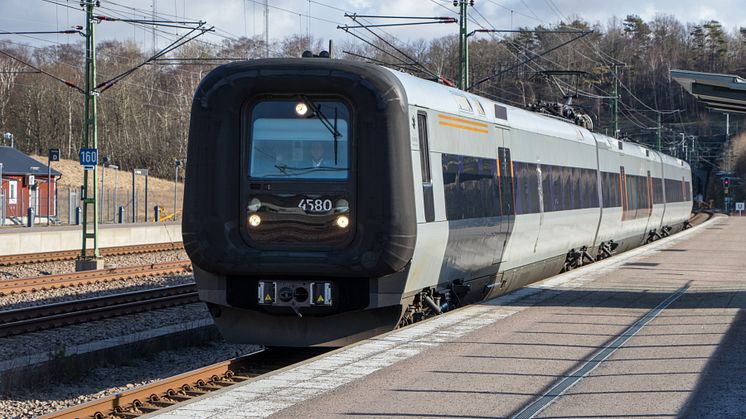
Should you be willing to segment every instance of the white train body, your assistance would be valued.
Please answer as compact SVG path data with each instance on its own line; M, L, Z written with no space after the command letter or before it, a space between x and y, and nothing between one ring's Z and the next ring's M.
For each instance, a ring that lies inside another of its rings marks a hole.
M461 305L499 295L590 261L621 252L684 228L691 211L691 172L687 163L636 144L611 138L558 119L508 106L482 97L377 66L325 59L256 60L222 66L208 75L197 90L192 110L183 223L184 246L192 259L201 298L206 301L221 332L231 341L293 346L344 344ZM335 151L324 167L317 167L313 147Z
M663 228L681 229L691 214L691 171L687 163L639 145L602 135L561 120L509 106L472 94L393 71L406 88L410 119L417 121L418 114L427 116L430 168L441 168L443 154L476 157L498 161L498 148L509 149L513 164L516 201L516 214L501 257L494 260L500 263L501 293L556 273L562 269L568 250L587 247L594 256L600 244L612 240L619 245L617 253L646 243L651 230L659 231ZM432 173L434 205L434 222L426 222L423 190L417 182L414 191L417 205L418 243L412 263L411 278L407 282L407 292L415 292L424 287L437 286L431 279L438 277L440 286L463 277L470 278L470 272L460 269L463 260L450 266L446 248L450 236L459 233L449 229L442 171L435 169ZM603 202L604 190L616 200L608 206L566 205L554 210L547 199L558 199L539 187L538 181L548 166L592 170L597 202ZM665 179L676 192L668 191L671 202L665 201L666 185L656 189L651 200L634 205L621 206L621 187L611 192L598 172L611 173L616 184L631 177L651 182L649 193L653 191L653 183ZM416 122L410 132L414 179L421 178L422 165L418 126ZM522 183L527 177L525 173L516 173L516 166L537 172L535 177L528 178L528 187ZM498 117L495 112L496 107L504 112ZM459 253L477 249L459 248ZM441 266L432 260L444 260ZM532 197L535 205L526 204Z

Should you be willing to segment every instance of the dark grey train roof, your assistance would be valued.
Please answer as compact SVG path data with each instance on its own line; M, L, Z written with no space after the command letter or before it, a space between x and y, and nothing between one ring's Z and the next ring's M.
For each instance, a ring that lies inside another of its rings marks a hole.
M671 77L680 84L690 93L709 108L723 112L733 112L746 113L746 80L734 75L721 74L698 72L682 70L671 70Z
M33 159L17 149L5 146L0 146L0 161L3 165L3 175L25 175L29 174L40 175L47 175L47 166ZM62 174L52 168L51 174L54 176L61 176ZM33 171L32 167L39 168Z

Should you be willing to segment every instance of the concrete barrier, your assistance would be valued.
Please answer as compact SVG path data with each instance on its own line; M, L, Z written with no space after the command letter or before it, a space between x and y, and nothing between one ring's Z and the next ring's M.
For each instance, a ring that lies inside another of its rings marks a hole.
M80 249L82 244L82 233L81 226L56 226L52 227L14 228L6 228L0 229L0 255L7 255ZM99 226L98 244L100 248L105 247L150 244L168 242L178 242L182 240L180 223L140 223L136 224L110 224ZM88 246L92 247L92 241L88 239Z

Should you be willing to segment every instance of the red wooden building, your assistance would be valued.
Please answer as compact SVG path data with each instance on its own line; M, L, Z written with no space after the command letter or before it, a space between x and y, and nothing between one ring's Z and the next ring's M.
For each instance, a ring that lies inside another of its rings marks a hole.
M61 173L55 170L51 170L51 179L48 178L48 166L37 161L18 150L5 146L0 146L0 164L2 164L2 177L1 188L4 192L5 216L9 219L13 216L23 220L29 207L33 207L36 217L47 217L47 209L49 201L50 213L52 217L57 216L56 181L61 177ZM0 211L2 211L2 200L0 196Z

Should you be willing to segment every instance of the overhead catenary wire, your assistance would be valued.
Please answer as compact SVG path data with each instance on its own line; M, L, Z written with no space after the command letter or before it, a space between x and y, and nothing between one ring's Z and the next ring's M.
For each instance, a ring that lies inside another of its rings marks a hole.
M42 69L24 60L14 56L0 49L0 54L5 56L20 63L37 71L71 88L72 88L81 93L85 93L84 90L73 83L66 80Z
M365 29L369 33L407 59L410 64L415 64L425 73L433 77L439 81L444 80L442 76L431 70L415 59L397 47L377 33L366 26L362 24L361 29ZM347 14L346 12L345 16L353 20L355 22L359 24L356 14ZM350 28L346 26L338 26L338 29L341 29L350 34ZM381 48L370 43L373 47L383 51ZM401 59L400 59L403 64L407 62Z

